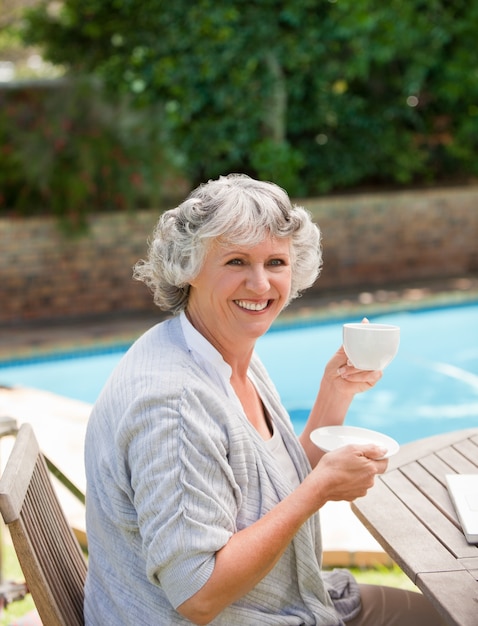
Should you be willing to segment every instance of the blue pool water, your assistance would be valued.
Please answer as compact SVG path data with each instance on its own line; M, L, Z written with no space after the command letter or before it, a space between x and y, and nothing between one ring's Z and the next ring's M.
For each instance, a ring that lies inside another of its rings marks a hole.
M371 428L390 435L402 443L434 434L478 425L478 303L469 305L413 312L402 312L368 317L371 321L398 324L401 328L401 341L398 355L385 371L382 380L371 390L355 397L347 417L347 424ZM300 432L312 404L326 363L341 343L341 329L344 321L360 321L355 319L343 320L273 329L258 341L257 350L272 377L293 420L296 431ZM19 363L0 363L0 385L20 385L48 390L61 395L93 403L110 373L124 352L125 345L116 350L88 355L76 354L69 357Z

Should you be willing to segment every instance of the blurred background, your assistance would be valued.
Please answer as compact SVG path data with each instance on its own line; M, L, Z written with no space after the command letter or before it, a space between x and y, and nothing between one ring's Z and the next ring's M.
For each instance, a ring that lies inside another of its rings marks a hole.
M1 134L1 212L26 214L50 211L77 219L88 212L157 205L160 197L176 193L177 176L193 185L226 172L240 171L284 185L292 196L307 196L349 189L468 181L478 175L478 68L476 46L478 2L459 0L392 0L385 4L376 0L259 0L253 3L236 0L165 3L161 0L3 0L0 22Z
M150 299L143 291L118 291L118 284L131 284L131 267L145 252L146 240L160 210L173 205L198 183L234 171L277 182L295 198L305 199L324 231L325 265L322 286L350 287L411 282L413 278L459 277L478 274L477 230L478 118L477 0L389 0L258 0L254 3L238 0L174 0L2 0L0 20L0 217L3 236L0 323L147 308ZM375 200L334 200L372 192ZM111 267L111 256L118 255L125 273ZM458 197L432 193L443 189L460 189ZM396 191L414 192L398 201ZM400 258L409 270L396 272Z

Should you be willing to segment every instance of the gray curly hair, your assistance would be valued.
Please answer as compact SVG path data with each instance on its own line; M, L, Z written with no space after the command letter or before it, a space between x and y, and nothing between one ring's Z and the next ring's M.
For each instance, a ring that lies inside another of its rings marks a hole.
M189 295L189 283L200 271L211 242L218 238L229 243L248 247L258 245L268 234L278 238L291 238L291 291L288 303L313 284L320 272L322 261L319 227L312 222L310 213L302 207L293 205L285 191L274 183L258 181L241 174L231 174L202 184L190 193L186 200L177 207L162 214L154 230L147 259L139 261L134 268L134 278L144 282L152 291L155 304L163 310L178 313L186 308Z

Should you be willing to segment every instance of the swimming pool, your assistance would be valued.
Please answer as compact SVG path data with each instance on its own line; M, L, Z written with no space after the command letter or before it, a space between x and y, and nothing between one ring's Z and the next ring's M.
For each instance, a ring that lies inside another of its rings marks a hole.
M380 430L402 443L437 433L477 426L478 419L478 302L461 306L369 316L371 321L398 324L401 328L401 342L398 355L385 371L384 376L374 389L355 397L347 418L347 424ZM257 350L272 377L293 420L296 431L300 432L313 401L326 363L341 343L341 329L344 321L358 321L354 318L326 322L304 323L287 326L276 326L257 342ZM93 403L110 373L127 347L119 346L114 350L90 354L75 354L60 358L18 363L0 363L0 385L20 385L48 390L61 395Z

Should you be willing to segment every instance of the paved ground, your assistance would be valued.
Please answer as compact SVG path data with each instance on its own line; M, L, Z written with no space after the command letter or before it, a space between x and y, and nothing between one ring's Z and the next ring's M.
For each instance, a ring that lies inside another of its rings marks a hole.
M86 425L91 407L87 404L35 389L1 387L1 373L0 369L0 416L14 417L19 425L26 421L32 424L43 451L81 490L86 489L83 462L83 444ZM0 360L4 360L100 344L112 344L133 339L158 320L159 315L111 316L107 319L65 321L58 323L31 324L0 329ZM407 286L390 290L381 289L344 294L328 294L320 298L299 300L282 318L314 318L349 315L356 311L358 316L371 311L418 307L478 300L478 278L463 277L459 279ZM324 564L343 565L369 565L376 562L389 562L379 546L353 515L347 503L329 503L322 512L325 555ZM84 529L84 509L61 485L57 485L62 503L73 526ZM1 460L5 462L12 444L12 438L8 437L1 441Z

